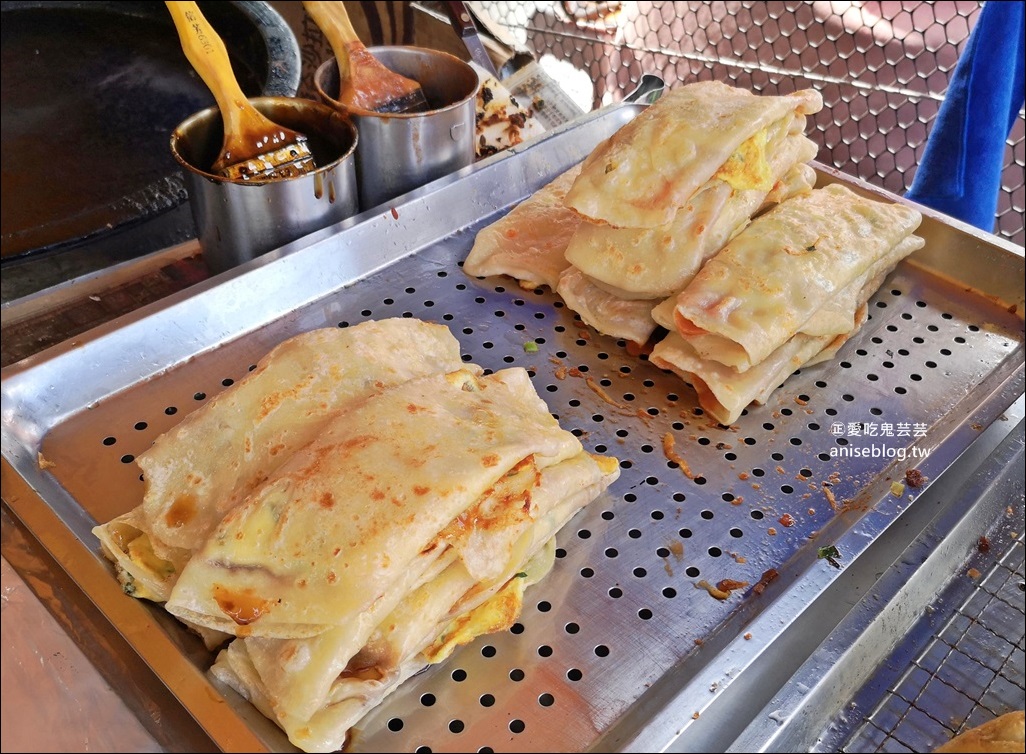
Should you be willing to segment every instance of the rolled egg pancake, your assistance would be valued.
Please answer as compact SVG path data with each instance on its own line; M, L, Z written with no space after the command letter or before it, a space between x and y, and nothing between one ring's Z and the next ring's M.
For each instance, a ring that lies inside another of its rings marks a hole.
M656 323L652 316L652 308L659 302L644 299L636 300L621 297L598 286L578 269L571 266L566 269L560 277L556 289L569 308L579 315L582 321L602 333L617 338L622 338L641 345L645 344L656 328Z
M840 332L821 334L798 333L771 353L768 357L744 372L740 372L715 360L704 358L679 334L671 330L666 337L655 346L649 358L658 367L675 373L694 388L703 409L721 424L728 425L736 421L748 405L765 403L776 389L797 369L832 359L840 348L859 330L868 317L867 302L879 287L901 257L897 256L884 267L874 267L872 278L856 280L830 302L831 320L844 326ZM672 302L668 301L654 311L655 319L672 327Z
M468 521L486 520L503 529L530 515L531 492L541 471L583 451L577 438L560 428L536 393L524 369L511 369L480 378L468 370L414 380L382 392L334 418L309 445L298 451L252 495L229 512L187 564L165 604L170 613L195 624L237 635L291 638L317 635L412 587L411 580L451 547L471 572L488 573L467 534ZM487 492L513 471L522 489L492 499Z
M649 361L660 368L674 372L695 389L702 409L722 425L729 425L736 421L749 404L765 404L773 392L797 369L831 358L865 320L867 310L863 305L855 316L855 327L847 333L834 336L813 336L799 333L774 351L763 361L742 373L715 361L703 358L677 333L671 332L653 348Z
M575 263L561 273L556 289L569 308L579 315L584 322L604 334L644 344L655 331L657 323L652 314L653 308L681 290L719 249L748 224L752 212L761 201L763 207L811 189L815 181L815 170L808 165L799 164L789 168L769 193L759 191L737 192L722 183L723 191L705 190L687 208L682 208L670 226L653 230L612 227L585 221L581 223L567 251L567 261ZM601 280L587 272L599 273Z
M577 164L554 179L515 207L500 219L479 231L463 267L466 273L473 276L507 275L516 279L523 288L532 289L544 285L554 290L561 272L569 265L565 258L567 245L582 220L581 216L564 205L566 193L579 173L582 165Z
M348 729L409 677L427 665L443 661L455 648L483 634L508 629L521 613L524 589L548 573L554 558L554 534L578 511L619 475L616 460L581 453L542 471L533 502L534 513L528 526L519 527L507 557L496 552L499 568L491 578L481 581L469 572L461 559L451 559L446 566L406 595L384 616L377 609L379 623L357 635L342 627L308 639L238 638L222 652L211 671L214 676L256 703L285 730L292 742L306 751L335 751L344 744Z
M338 411L390 386L427 375L453 371L463 366L459 344L446 327L408 318L396 318L362 323L348 328L322 328L287 339L259 360L253 371L162 435L137 459L145 481L143 504L129 513L94 528L106 555L115 562L122 585L132 595L156 601L166 600L185 563L229 510L236 506L294 453L312 440Z
M811 190L816 180L815 170L806 163L816 156L817 146L803 135L785 135L767 152L771 178L771 184L739 189L719 178L714 178L677 210L670 222L654 228L616 227L598 222L581 222L565 252L566 261L579 269L598 285L625 298L663 299L680 291L695 275L706 261L714 255L734 236L745 228L755 213L765 206Z
M913 235L922 218L912 207L867 199L837 183L787 200L757 218L709 261L675 300L673 317L676 331L702 356L743 371L762 361L799 332L817 335L836 335L851 330L850 308L842 307L845 317L833 316L830 302L847 288L861 289L858 281L873 277L923 245L922 239Z
M822 110L822 95L810 89L783 96L760 95L715 81L701 81L669 91L596 148L585 160L580 175L567 194L566 205L588 218L617 227L654 228L671 222L677 211L711 179L718 176L740 190L759 187L769 191L773 182L766 153L767 133L799 133L805 126L805 116Z
M431 663L442 661L479 635L508 628L521 613L524 589L548 573L554 560L556 532L619 476L619 461L586 453L574 434L562 429L533 387L528 371L514 367L488 375L409 319L407 335L425 334L420 347L441 347L439 360L416 378L394 378L391 359L410 357L416 350L397 348L383 358L388 379L377 379L375 368L353 369L364 385L337 404L313 436L270 469L193 547L163 547L175 559L163 562L151 546L143 505L97 529L128 593L157 600L158 592L166 592L163 608L203 637L209 649L221 648L209 671L214 681L238 692L283 729L305 751L337 751L346 741L349 729L402 682ZM307 410L309 396L298 390L264 396L289 408ZM430 372L450 358L461 365L452 371ZM392 344L383 340L369 355L384 354Z
M655 230L618 228L583 222L572 240L566 259L582 264L583 268L573 265L564 270L555 288L567 305L587 324L602 333L644 345L656 330L657 322L651 311L668 299L658 293L668 289L673 296L689 283L709 258L734 235L748 224L755 199L769 204L812 189L816 172L807 164L793 166L770 192L735 192L726 185L727 208L719 208L714 216L706 216L704 208L697 212L712 224L696 223L693 211L710 203L715 191L702 191L693 205L681 210L670 227ZM623 286L648 289L640 292L609 284L611 279ZM603 279L597 279L584 270L599 271ZM747 193L748 198L734 200Z

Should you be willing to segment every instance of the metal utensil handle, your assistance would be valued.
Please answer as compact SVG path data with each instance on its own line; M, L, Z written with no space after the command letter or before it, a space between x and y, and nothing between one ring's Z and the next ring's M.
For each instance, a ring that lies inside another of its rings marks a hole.
M453 28L459 35L469 51L474 62L481 66L493 76L497 76L496 69L483 45L479 31L468 7L462 0L453 0L444 3Z
M624 97L623 102L629 103L650 104L654 103L662 94L665 89L665 83L662 78L654 74L645 73L636 88Z

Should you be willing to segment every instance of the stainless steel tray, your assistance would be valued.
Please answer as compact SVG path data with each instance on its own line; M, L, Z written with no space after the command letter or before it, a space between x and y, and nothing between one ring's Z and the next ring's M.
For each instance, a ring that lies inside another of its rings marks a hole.
M393 207L375 209L2 371L4 500L220 748L227 751L292 750L280 732L240 699L213 686L204 674L211 657L165 612L122 595L89 529L137 504L142 488L134 458L159 434L238 378L278 341L305 330L392 316L411 316L446 323L463 345L465 358L490 369L525 365L554 414L591 449L620 457L623 476L564 530L554 573L529 591L521 621L509 632L480 639L411 681L364 721L350 746L354 750L514 750L533 751L723 749L776 690L763 669L771 665L779 683L808 656L794 641L810 627L802 620L841 574L859 568L861 554L916 506L919 489L892 496L891 484L913 466L935 481L1023 391L1023 250L927 211L922 230L928 245L896 270L872 301L872 318L833 362L798 372L762 406L726 429L706 420L686 385L628 353L624 343L589 331L549 291L521 291L511 279L470 279L459 270L477 231L576 161L641 110L631 105L606 109L404 197ZM755 584L771 568L780 574L760 595L747 588L720 602L694 584L728 578ZM909 428L889 437L854 436L846 426L859 423ZM669 433L694 472L693 480L664 455L661 441ZM894 202L902 200L820 167L821 177ZM834 457L832 448L870 447L872 438L883 449L878 457ZM816 554L828 543L839 548L838 570ZM524 352L527 340L540 344L538 353Z

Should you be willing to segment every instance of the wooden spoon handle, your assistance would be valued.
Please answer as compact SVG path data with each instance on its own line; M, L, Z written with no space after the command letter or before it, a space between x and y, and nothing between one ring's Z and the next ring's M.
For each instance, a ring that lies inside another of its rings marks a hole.
M353 44L362 45L342 1L331 2L324 0L304 0L303 5L307 12L328 40L338 62L340 81L345 81L350 75L351 63L349 57L350 50Z
M167 0L166 5L176 25L184 52L194 68L211 91L219 107L224 124L224 154L232 153L233 159L246 159L252 147L243 135L281 130L252 106L236 80L225 45L204 17L195 2L187 1Z

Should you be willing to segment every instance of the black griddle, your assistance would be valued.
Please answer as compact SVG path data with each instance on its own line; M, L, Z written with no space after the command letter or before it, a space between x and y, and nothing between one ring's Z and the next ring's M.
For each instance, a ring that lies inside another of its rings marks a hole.
M169 151L171 130L192 113L214 104L213 96L192 69L180 47L178 35L162 2L3 2L2 13L2 249L4 267L27 258L78 248L181 207L187 199L183 178ZM262 2L200 2L204 14L226 42L239 83L248 95L294 96L299 83L300 57L295 37L279 15ZM180 222L189 225L188 212L179 213Z

